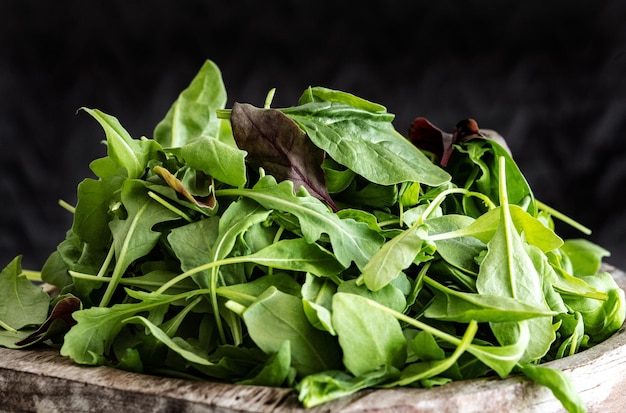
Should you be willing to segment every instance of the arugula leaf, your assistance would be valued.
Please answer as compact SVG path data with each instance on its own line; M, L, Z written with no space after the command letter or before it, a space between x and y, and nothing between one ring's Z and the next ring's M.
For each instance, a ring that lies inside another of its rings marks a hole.
M274 178L268 175L260 179L252 189L223 189L215 191L217 195L230 196L240 196L252 199L267 208L290 213L298 217L303 238L311 243L320 239L322 233L328 233L333 252L341 264L347 268L353 260L361 268L368 262L383 240L380 234L372 230L365 224L349 219L340 219L316 198L300 191L294 195L293 184L289 181L284 181L278 184Z

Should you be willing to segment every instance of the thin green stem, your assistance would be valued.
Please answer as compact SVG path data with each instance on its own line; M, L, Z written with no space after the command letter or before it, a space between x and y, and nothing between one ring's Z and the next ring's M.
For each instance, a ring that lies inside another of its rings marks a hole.
M467 196L473 196L478 198L482 200L489 209L492 209L496 207L494 203L484 194L478 192L470 191L464 188L450 188L445 190L438 194L428 206L417 221L417 224L421 225L425 219L427 219L434 211L445 199L448 195L452 194L457 193L463 194Z
M26 278L32 281L42 281L41 275L41 271L26 270L22 269L22 274L26 276Z
M65 201L59 198L58 203L60 206L73 214L75 213L75 207L71 205Z
M537 204L538 208L547 212L552 216L569 225L578 230L586 235L590 235L592 232L592 230L569 217L555 209L535 199L535 203Z
M0 328L1 328L12 333L16 333L19 331L17 330L5 323L1 320L0 321Z
M214 267L231 264L242 263L247 262L246 256L241 256L239 257L231 257L207 263L197 267L191 269L173 278L166 283L161 286L156 292L161 294L174 285L183 280L197 273L210 269Z
M100 277L104 277L114 256L114 244L112 243L107 254L103 263L98 272L97 276Z
M148 191L149 196L160 204L176 214L180 216L188 222L193 222L193 220L184 212L175 206L158 195L152 191Z

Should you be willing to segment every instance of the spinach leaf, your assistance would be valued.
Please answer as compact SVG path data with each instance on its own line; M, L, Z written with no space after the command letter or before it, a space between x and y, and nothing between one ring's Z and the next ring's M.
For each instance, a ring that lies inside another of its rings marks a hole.
M407 181L418 182L433 186L440 185L450 180L450 176L444 171L430 162L428 158L394 129L391 123L393 115L382 112L374 112L340 102L311 102L299 106L282 109L283 113L290 117L301 126L316 146L324 150L331 158L372 182L383 185L391 185Z
M181 147L200 137L212 137L217 138L220 134L220 125L222 121L215 114L215 110L224 108L227 99L225 87L223 83L220 70L214 62L207 59L188 87L180 94L167 113L164 119L156 125L154 132L154 139L164 147L169 148Z
M0 273L0 328L13 333L27 326L35 326L44 322L47 316L50 298L41 288L35 285L23 274L21 264L22 256L16 256Z
M406 341L402 333L402 329L398 321L391 315L373 308L368 304L369 300L358 295L339 292L333 296L332 311L332 321L334 328L337 333L343 354L343 363L349 372L357 376L370 373L378 369L382 366L401 368L406 361Z
M338 369L341 365L340 352L336 339L329 334L317 329L310 324L304 312L301 299L279 291L275 287L271 287L243 312L242 316L252 340L267 354L273 354L279 351L285 341L290 341L291 347L291 361L299 377L305 376L327 370Z

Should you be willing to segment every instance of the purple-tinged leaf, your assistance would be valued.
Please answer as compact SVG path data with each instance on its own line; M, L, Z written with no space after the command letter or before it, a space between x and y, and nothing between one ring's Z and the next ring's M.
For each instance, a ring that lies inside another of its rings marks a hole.
M278 110L274 109L261 109L248 104L234 103L231 114L231 121L234 138L239 148L249 153L246 160L253 167L261 167L269 174L275 177L277 181L289 180L294 183L294 190L303 187L312 195L319 199L324 201L335 210L338 210L328 192L325 182L324 172L321 166L325 155L324 151L315 146L303 130L291 119Z

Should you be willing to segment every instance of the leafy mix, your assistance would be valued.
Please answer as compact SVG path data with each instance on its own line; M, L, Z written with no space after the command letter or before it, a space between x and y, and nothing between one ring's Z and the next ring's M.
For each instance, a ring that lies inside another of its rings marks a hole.
M83 108L105 129L107 156L89 164L95 176L80 182L72 227L44 265L39 277L61 291L52 299L24 275L18 255L0 274L0 345L18 349L44 342L81 365L106 365L137 372L248 384L294 387L306 408L367 388L430 387L461 379L520 374L550 388L570 412L586 409L564 373L542 366L543 362L567 356L606 340L625 320L624 294L608 273L601 271L601 260L610 253L585 239L562 240L554 231L554 217L581 226L537 200L504 144L483 135L472 122L464 133L446 134L421 118L407 139L392 126L393 115L380 105L340 91L315 86L305 90L295 107L270 109L272 90L263 108L240 102L226 110L226 93L218 66L208 60L155 129L153 138L133 139L116 118L95 109Z

